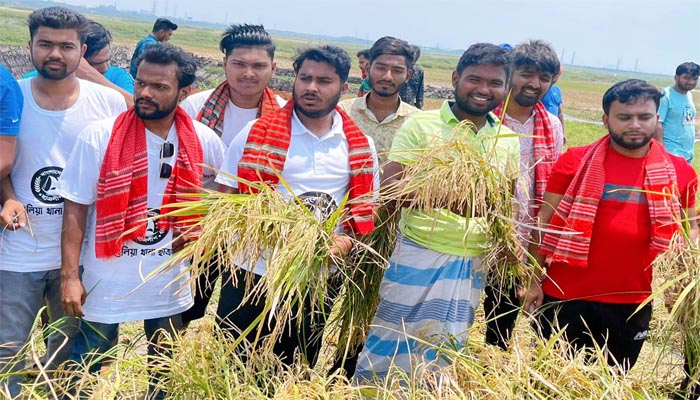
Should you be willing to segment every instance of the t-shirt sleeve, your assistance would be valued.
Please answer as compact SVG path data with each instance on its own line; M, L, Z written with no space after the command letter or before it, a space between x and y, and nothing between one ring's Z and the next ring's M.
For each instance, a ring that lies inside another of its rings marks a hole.
M0 90L0 135L15 136L19 133L19 128L23 105L23 98L20 87L12 75L8 73L3 75Z
M217 183L234 188L238 188L238 181L234 178L238 176L238 163L242 156L248 137L250 131L253 125L258 120L252 120L234 138L230 144L226 152L221 166L220 171L215 180Z
M415 160L419 151L418 150L425 147L425 143L424 136L419 133L418 125L413 118L409 117L397 131L392 143L390 152L388 156L389 160L404 164L408 164Z
M59 180L58 193L64 198L79 204L90 205L96 201L97 197L97 188L103 157L101 153L99 141L100 135L109 134L102 131L106 129L98 123L94 123L89 125L81 132L71 153Z
M547 183L546 192L558 194L565 194L568 187L576 173L580 160L575 153L575 151L569 150L562 155L555 164L553 168L549 179Z
M113 73L112 78L113 78L112 83L126 91L132 94L134 93L134 80L128 72L121 68L116 68Z
M670 102L669 95L668 91L664 90L663 92L663 96L661 97L658 112L659 118L659 122L662 123L664 122L667 116L670 106Z

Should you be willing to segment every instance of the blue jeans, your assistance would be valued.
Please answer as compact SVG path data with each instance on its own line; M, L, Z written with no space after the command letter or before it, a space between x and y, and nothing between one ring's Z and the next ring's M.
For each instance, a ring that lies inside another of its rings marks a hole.
M46 366L47 370L55 370L57 366L67 359L71 349L73 337L77 330L77 318L65 317L61 305L60 282L60 269L48 271L36 272L18 272L0 271L0 374L15 373L21 371L24 366L24 358L20 351L31 335L32 328L40 310L46 305L48 310L49 320L56 329L51 331L48 339L47 358L48 362ZM24 378L21 373L7 378L4 382L0 377L0 393L5 389L13 397L18 396L21 390L20 384Z
M104 361L103 355L113 347L118 337L120 323L109 324L80 320L80 329L75 338L70 356L70 360L84 366L87 365L91 374L99 371ZM144 331L147 339L148 363L151 370L149 374L149 398L159 399L164 398L165 393L156 386L159 381L163 381L163 374L157 371L158 367L155 363L156 359L160 361L165 357L169 357L171 353L170 347L158 344L165 335L174 336L182 326L181 313L167 317L144 320Z

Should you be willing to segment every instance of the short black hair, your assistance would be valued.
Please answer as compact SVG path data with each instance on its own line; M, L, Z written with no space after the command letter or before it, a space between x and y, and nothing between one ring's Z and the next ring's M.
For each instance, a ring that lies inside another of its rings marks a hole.
M507 81L510 81L511 71L510 59L507 51L496 45L488 43L476 43L468 48L459 59L456 70L460 76L462 72L466 67L474 65L488 65L501 66L506 70Z
M157 32L163 30L177 30L178 28L177 24L174 23L170 20L166 18L158 18L155 22L153 26L152 32Z
M363 57L369 60L370 58L370 49L361 49L363 50L359 50L356 54L356 57Z
M602 103L604 113L608 116L611 104L615 101L625 104L636 101L640 99L652 99L656 105L657 111L662 94L658 89L644 80L636 79L630 79L616 83L607 90L603 96Z
M265 29L263 25L257 25L242 24L238 25L232 25L225 30L222 34L219 47L227 58L233 50L237 48L261 48L265 50L271 59L274 59L274 55L276 48L271 36Z
M414 52L410 45L406 41L389 36L385 36L377 40L369 50L369 59L371 64L377 57L385 54L390 55L404 56L407 68L411 67L414 61Z
M675 75L678 76L685 74L691 75L691 77L696 78L700 76L700 65L693 62L686 62L679 65L676 69Z
M539 72L548 73L554 76L558 76L560 72L560 62L556 53L550 44L542 40L530 40L530 41L516 45L509 53L513 67L513 69L517 69L533 67Z
M105 48L110 45L112 38L111 33L102 25L94 21L89 20L86 32L86 38L85 42L87 49L84 55L85 58L90 58Z
M197 66L192 55L185 52L180 48L167 43L158 43L147 47L137 60L137 68L144 61L151 63L165 66L175 62L178 67L177 75L178 83L178 88L183 88L191 85L195 80Z
M347 80L351 66L351 62L350 57L346 51L338 47L330 45L325 45L319 47L309 48L305 49L299 53L294 61L293 66L295 73L298 73L304 61L309 60L327 63L334 67L335 70L340 79L341 83L345 83Z
M419 46L412 44L411 47L413 51L414 55L414 59L413 61L414 63L417 62L421 55L421 49Z
M58 6L53 6L35 10L28 17L28 24L30 35L30 39L33 39L37 31L41 27L46 27L54 29L69 29L77 32L80 43L84 45L86 38L86 31L88 20L81 14L67 8Z

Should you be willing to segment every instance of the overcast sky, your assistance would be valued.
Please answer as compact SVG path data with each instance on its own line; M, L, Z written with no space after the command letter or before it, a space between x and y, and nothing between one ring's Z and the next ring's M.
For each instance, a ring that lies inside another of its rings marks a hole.
M70 3L91 6L116 4L119 9L151 11L155 5L156 14L216 22L237 23L242 22L263 23L267 28L333 36L353 36L371 40L386 35L397 36L415 44L445 48L465 48L474 42L516 43L529 39L544 39L552 43L565 63L570 63L575 52L574 64L614 68L620 59L620 68L633 69L637 61L639 71L672 75L677 65L685 61L700 62L700 0L530 0L350 0L345 2L316 0L203 0L65 0Z

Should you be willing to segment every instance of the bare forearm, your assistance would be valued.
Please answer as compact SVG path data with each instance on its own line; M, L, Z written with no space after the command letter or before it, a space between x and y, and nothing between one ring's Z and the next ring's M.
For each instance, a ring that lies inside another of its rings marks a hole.
M85 230L87 210L88 206L65 200L62 232L61 239L61 255L62 259L61 274L62 280L73 279L79 279L79 259Z
M0 182L0 199L3 203L8 200L16 200L15 192L9 175L3 178Z

